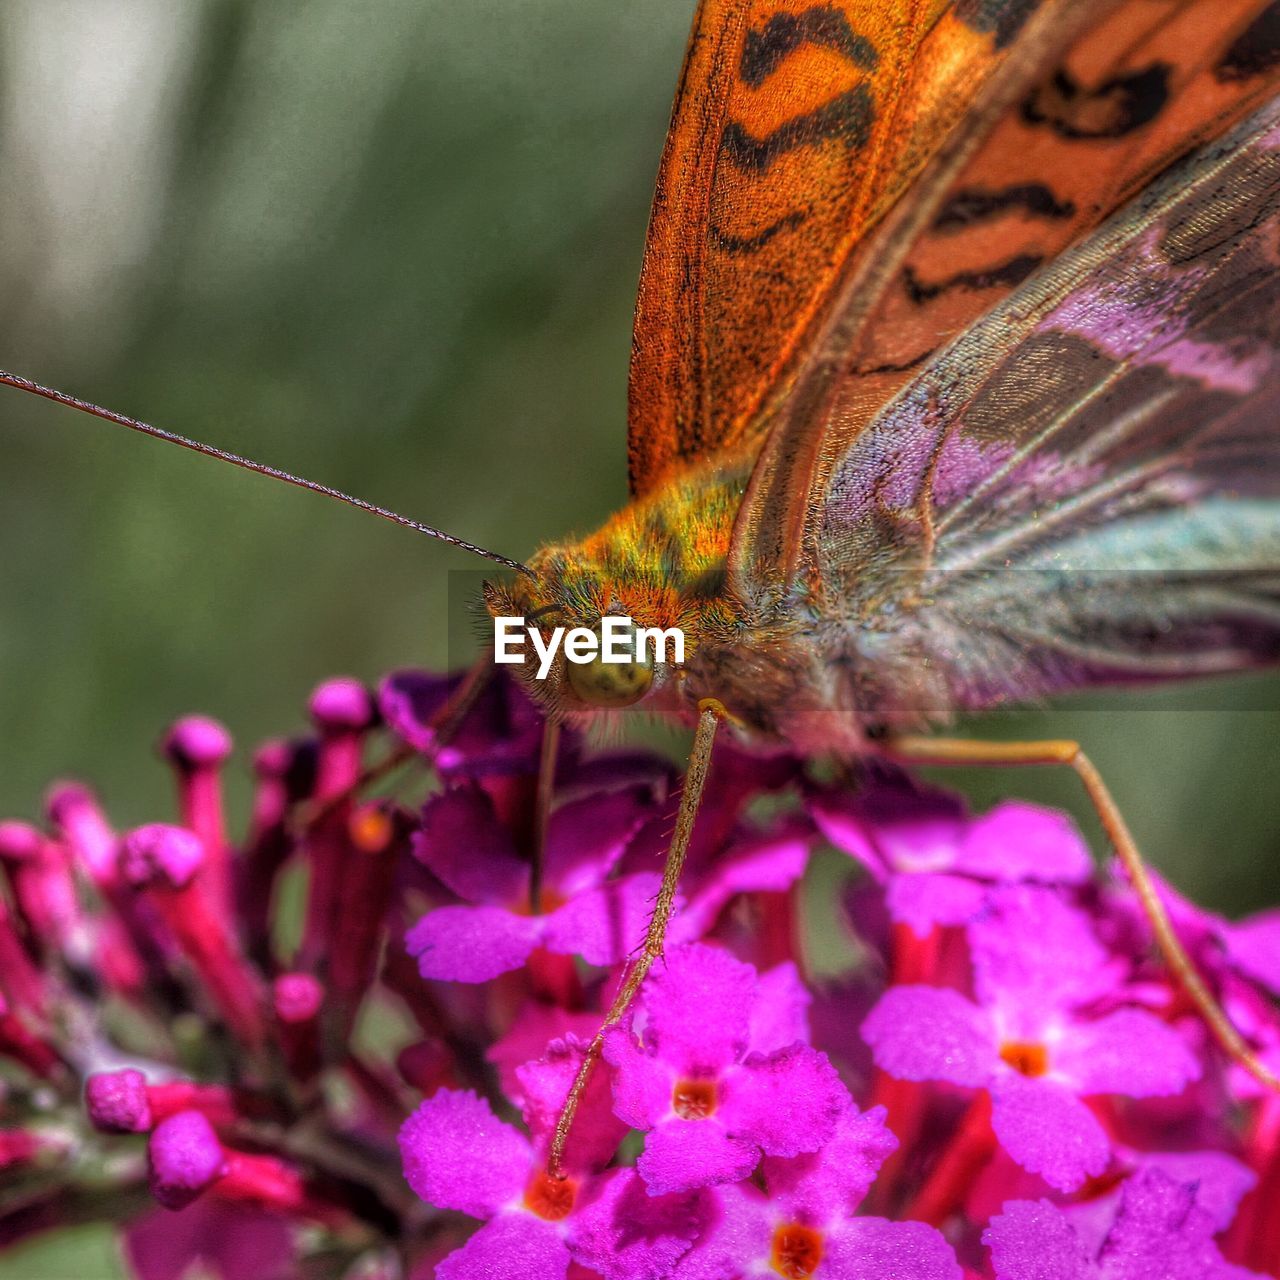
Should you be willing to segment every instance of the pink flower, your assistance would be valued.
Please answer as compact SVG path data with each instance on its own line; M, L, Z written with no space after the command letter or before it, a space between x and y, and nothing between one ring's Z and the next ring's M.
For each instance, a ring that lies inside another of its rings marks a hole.
M645 1148L636 1166L650 1192L658 1194L741 1180L751 1174L763 1154L793 1156L818 1150L832 1135L850 1096L826 1057L808 1045L804 1017L807 998L791 969L762 976L718 949L697 945L672 951L646 984L636 1015L608 1035L604 1054L615 1069L614 1104L617 1114L631 1126L647 1132Z
M522 1068L523 1110L531 1138L495 1117L488 1103L471 1092L441 1090L421 1104L400 1130L400 1145L408 1184L428 1203L484 1220L484 1224L465 1244L436 1267L438 1280L487 1275L563 1280L572 1259L612 1280L667 1274L698 1233L700 1204L693 1196L646 1196L633 1170L617 1169L602 1173L624 1132L607 1109L607 1093L599 1087L589 1090L576 1120L575 1161L560 1181L546 1171L546 1151L555 1119L581 1057L581 1046L554 1045L548 1058Z
M424 978L481 983L522 965L537 946L558 954L575 954L598 966L616 963L632 951L642 937L659 878L653 871L612 880L608 878L644 819L648 798L641 786L593 794L565 803L552 814L548 829L542 913L530 912L530 863L519 855L512 833L499 820L490 796L476 784L461 784L428 800L413 847L415 856L466 905L443 906L429 912L405 936Z
M763 1191L746 1183L723 1187L715 1192L717 1211L705 1234L676 1270L677 1280L723 1280L727 1277L772 1274L828 1280L875 1280L892 1275L897 1280L960 1280L961 1272L952 1250L938 1231L924 1224L855 1216L855 1210L869 1189L881 1164L898 1144L885 1127L882 1107L863 1114L850 1104L841 1116L833 1137L817 1153L789 1159L766 1158L763 1163Z
M1067 815L1023 803L1007 802L976 818L969 815L958 796L919 786L901 774L876 779L861 791L826 789L814 793L808 807L821 833L838 848L857 860L885 887L886 904L893 920L908 925L922 938L936 925L963 925L979 917L992 886L1017 883L1080 884L1092 874L1092 860L1081 836Z
M863 1023L862 1032L882 1070L907 1080L940 1080L991 1091L994 1132L1012 1158L1059 1189L1070 1190L1105 1170L1111 1150L1105 1131L1080 1097L1108 1093L1142 1097L1176 1094L1201 1072L1198 1062L1179 1035L1147 1011L1127 1007L1096 1014L1088 1006L1120 993L1119 978L1086 918L1047 889L1024 887L998 893L989 912L969 929L978 1003L951 989L909 984L890 988Z
M312 733L258 748L251 819L241 835L229 825L220 790L232 740L216 722L188 716L161 743L176 779L178 823L144 823L121 836L87 788L63 783L50 794L48 826L0 822L0 1166L0 1245L64 1224L86 1204L120 1229L139 1280L175 1280L194 1264L218 1276L278 1279L337 1267L348 1280L507 1277L529 1280L959 1279L972 1280L1247 1280L1230 1262L1266 1266L1276 1254L1280 1103L1223 1061L1161 964L1128 887L1094 878L1076 830L1061 816L1014 803L971 818L953 798L894 779L819 785L801 762L718 744L665 948L623 1021L595 1040L646 923L677 799L674 766L650 752L591 754L577 732L562 732L540 876L532 871L543 716L499 675L460 711L460 679L400 672L373 694L357 679L325 681L311 699ZM1168 894L1177 927L1232 1019L1270 1061L1280 1062L1275 911L1232 925ZM604 1050L588 1080L552 1178L552 1135L586 1053ZM872 874L824 853L805 882L816 826ZM154 1204L140 1211L143 1149Z
M1152 1168L1135 1174L1126 1182L1111 1223L1104 1232L1083 1232L1073 1225L1067 1212L1048 1202L1010 1201L984 1232L983 1241L990 1249L997 1280L1154 1280L1263 1280L1257 1274L1226 1263L1212 1238L1217 1228L1212 1215L1196 1204L1195 1184L1183 1183L1158 1170Z

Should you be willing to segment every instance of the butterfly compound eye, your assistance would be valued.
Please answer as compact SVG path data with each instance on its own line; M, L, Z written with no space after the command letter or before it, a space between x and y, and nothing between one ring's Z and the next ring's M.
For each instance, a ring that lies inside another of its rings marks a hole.
M631 705L643 698L653 683L654 674L651 662L636 655L634 651L624 660L606 660L607 650L603 643L596 656L585 662L567 662L566 680L575 696L588 705L604 708L618 708Z

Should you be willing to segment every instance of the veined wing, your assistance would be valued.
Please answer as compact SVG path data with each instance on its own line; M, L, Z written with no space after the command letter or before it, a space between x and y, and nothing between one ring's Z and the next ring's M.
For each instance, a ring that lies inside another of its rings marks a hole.
M829 478L878 409L943 345L1134 195L1172 162L1223 131L1275 93L1280 52L1280 4L1249 0L1126 0L1075 33L1043 6L1025 23L1023 41L1048 40L1055 50L1046 68L1031 59L1007 58L928 167L856 252L770 431L735 529L731 566L746 584L791 581L812 565Z
M1010 58L1028 64L1027 31L1070 30L1117 0L702 0L695 20L657 184L638 295L629 393L629 462L632 493L644 494L680 465L761 437L769 405L788 383L860 242L915 178Z
M824 605L852 629L859 651L885 671L883 685L867 691L867 704L888 721L928 718L1087 684L1185 676L1242 668L1280 658L1280 105L1278 98L1249 121L1179 165L1098 232L1043 271L933 361L863 432L832 475L817 537Z

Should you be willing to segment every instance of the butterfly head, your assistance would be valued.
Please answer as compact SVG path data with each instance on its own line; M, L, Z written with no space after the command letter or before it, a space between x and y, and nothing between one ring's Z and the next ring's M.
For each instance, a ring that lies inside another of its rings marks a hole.
M595 714L641 706L646 710L670 711L684 653L684 637L677 626L668 625L669 614L648 590L629 591L553 556L534 563L535 575L504 583L486 582L483 601L494 624L494 661L504 662L534 700L554 714L572 720L594 718Z

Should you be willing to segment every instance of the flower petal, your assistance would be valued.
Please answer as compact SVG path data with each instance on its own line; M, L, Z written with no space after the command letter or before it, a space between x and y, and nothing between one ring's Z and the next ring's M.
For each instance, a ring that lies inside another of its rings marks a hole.
M825 1280L881 1280L888 1276L898 1280L961 1280L962 1272L952 1248L937 1230L921 1222L891 1222L883 1218L846 1218L827 1233L825 1251L818 1274Z
M693 1248L682 1258L674 1274L674 1280L737 1280L745 1274L753 1275L758 1272L748 1269L751 1263L766 1263L770 1254L773 1212L769 1203L753 1185L747 1183L725 1185L702 1193L706 1205L705 1222Z
M674 926L678 939L691 941L701 937L712 928L727 903L737 895L749 892L783 892L803 877L812 841L812 831L807 825L802 829L789 824L777 831L734 842L726 852L712 862Z
M453 892L469 903L506 906L517 905L527 896L529 867L517 854L510 835L497 818L491 798L477 786L465 783L430 797L422 809L421 826L412 841L413 855Z
M757 986L757 998L751 1013L749 1029L749 1046L753 1050L765 1053L809 1040L808 1012L813 997L801 979L794 963L785 961L759 975Z
M808 1046L796 1044L767 1056L753 1053L723 1081L720 1105L716 1115L730 1133L756 1144L768 1155L789 1157L815 1151L832 1137L837 1123L852 1102L849 1094L826 1055Z
M132 1220L123 1229L123 1248L133 1275L139 1280L182 1280L198 1266L201 1274L231 1280L250 1275L257 1280L285 1280L298 1274L295 1240L286 1219L250 1206L230 1203L211 1196L200 1199L182 1210L155 1209Z
M1131 1097L1172 1096L1200 1075L1200 1064L1179 1033L1150 1013L1135 1009L1120 1009L1093 1022L1074 1024L1053 1052L1054 1073L1066 1076L1080 1094L1116 1093Z
M742 1056L748 1040L751 1011L756 999L756 972L723 950L705 945L692 945L671 950L664 964L656 965L645 986L644 1005L648 1018L645 1041L681 1075L713 1075Z
M660 882L657 873L640 873L615 880L598 889L581 893L545 918L545 946L560 954L579 955L589 963L604 966L619 963L634 952L643 940Z
M1233 1220L1241 1200L1257 1183L1258 1177L1249 1167L1233 1157L1219 1151L1199 1151L1195 1152L1152 1152L1141 1155L1141 1166L1160 1169L1177 1183L1193 1186L1196 1204L1212 1216L1215 1232L1225 1230Z
M648 788L632 787L609 793L593 793L560 805L551 815L547 834L545 875L546 883L566 899L601 884L613 869L650 809Z
M484 1225L464 1245L437 1264L434 1273L436 1280L475 1280L479 1277L519 1277L523 1280L564 1280L570 1264L570 1252L553 1225L527 1213L516 1212L503 1214Z
M650 1193L633 1169L620 1169L596 1181L583 1196L570 1219L569 1246L575 1261L597 1272L607 1280L633 1280L637 1277L666 1277L702 1231L706 1214L704 1196L685 1194L659 1196Z
M478 1218L487 1218L521 1194L533 1161L531 1145L519 1132L494 1116L487 1102L469 1091L441 1090L420 1104L400 1129L398 1138L406 1180L419 1197L441 1209L454 1209Z
M984 907L989 890L988 886L978 881L951 874L918 873L892 876L887 887L886 904L893 921L909 926L920 939L926 937L936 925L965 925L976 919Z
M1054 890L1032 885L1019 885L993 890L985 916L968 927L977 997L985 1007L997 1006L1004 1012L1024 1012L1030 1022L1017 1033L1028 1035L1056 1010L1078 1006L1114 992L1119 982L1117 968L1101 945L1088 916L1068 903Z
M389 729L416 751L427 753L434 749L437 736L431 724L460 680L455 676L441 676L422 671L406 669L392 672L384 678L378 689L377 700L380 712Z
M962 843L956 863L956 870L989 880L1006 882L1026 880L1044 883L1078 883L1088 879L1094 865L1087 846L1072 819L1067 814L1020 802L1005 802L972 821Z
M649 1129L671 1114L675 1073L668 1064L645 1051L637 1042L628 1024L611 1028L606 1034L603 1051L605 1059L614 1067L613 1092L615 1114L631 1127L643 1130Z
M1033 1079L1011 1073L998 1080L992 1087L993 1110L992 1126L1002 1146L1013 1159L1060 1191L1073 1191L1089 1177L1102 1174L1110 1160L1110 1146L1104 1130L1088 1108L1069 1089L1046 1079Z
M767 1156L761 1165L771 1201L780 1206L785 1213L807 1221L824 1221L851 1212L866 1195L883 1163L898 1146L898 1139L886 1128L886 1108L879 1106L862 1113L851 1103L840 1117L833 1137L817 1152L788 1159Z
M518 916L499 907L479 906L446 906L429 912L405 934L408 952L417 958L422 976L427 979L474 983L487 981L524 964L537 942L546 919Z
M988 1082L999 1065L992 1022L988 1014L954 990L915 985L891 986L863 1022L860 1034L871 1048L876 1064L891 1075L910 1080L946 1080L959 1085L980 1086Z
M1123 1186L1117 1218L1099 1254L1107 1280L1147 1280L1156 1275L1162 1280L1243 1280L1249 1273L1224 1263L1213 1237L1215 1226L1213 1216L1195 1204L1195 1186L1181 1184L1155 1168L1147 1168L1132 1175Z
M838 848L863 863L873 875L951 870L955 863L967 823L963 802L948 793L918 785L904 774L873 781L869 788L851 796L846 792L822 793L811 802L810 811L823 834Z
M661 1123L647 1134L644 1151L637 1161L636 1168L652 1194L662 1194L739 1181L749 1176L759 1162L759 1148L752 1142L730 1136L716 1119L687 1120L674 1118Z
M991 1250L993 1270L999 1280L1093 1280L1097 1271L1061 1210L1044 1199L1039 1201L1007 1201L1001 1213L993 1217L983 1233L982 1241Z
M1231 963L1239 972L1265 986L1274 994L1280 995L1280 911L1272 910L1220 929L1219 936Z
M538 1150L544 1152L548 1149L565 1100L586 1054L586 1043L573 1038L549 1043L543 1057L518 1067L516 1072L522 1100L522 1114ZM571 1173L602 1168L610 1161L626 1132L626 1128L612 1113L608 1073L597 1070L592 1072L579 1101L566 1158Z

